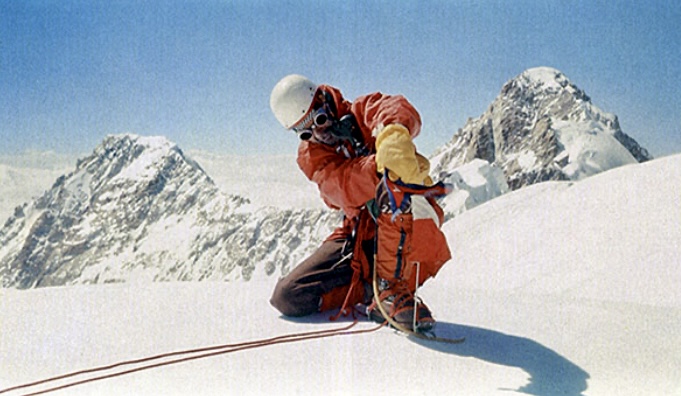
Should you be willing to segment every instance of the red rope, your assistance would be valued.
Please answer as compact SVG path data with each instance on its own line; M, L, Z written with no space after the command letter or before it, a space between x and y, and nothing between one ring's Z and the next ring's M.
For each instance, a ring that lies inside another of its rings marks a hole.
M324 338L341 335L352 335L372 332L382 328L384 324L366 329L349 331L359 322L355 320L350 325L339 328L299 333L294 333L265 339L193 349L177 351L138 359L124 361L109 365L77 371L45 379L0 390L0 394L33 387L60 380L96 372L107 371L122 366L138 364L175 356L198 354L195 355L157 363L150 364L127 370L77 381L23 395L25 396L39 395L64 389L83 384L120 376L164 366L250 349L279 344L297 342L306 340Z

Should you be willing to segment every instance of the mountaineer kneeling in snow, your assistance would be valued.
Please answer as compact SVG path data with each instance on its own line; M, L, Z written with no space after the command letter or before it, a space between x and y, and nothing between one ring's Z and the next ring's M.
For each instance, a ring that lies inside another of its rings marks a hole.
M338 89L327 85L317 85L300 75L289 75L278 82L271 93L270 106L278 121L287 129L294 131L300 138L297 163L308 179L317 184L322 198L330 208L343 210L343 224L333 232L317 250L277 283L270 303L286 316L302 316L339 308L339 314L346 314L358 304L366 304L369 317L378 322L385 322L384 312L399 324L413 331L428 331L435 323L430 311L422 301L415 301L414 293L417 286L436 274L451 256L444 236L440 229L444 214L432 197L446 193L442 184L434 185L428 174L430 165L426 158L418 154L412 140L420 133L421 119L417 111L402 95L390 96L378 92L359 97L352 102L346 100ZM377 273L375 284L373 273L375 267ZM373 290L379 291L375 299Z

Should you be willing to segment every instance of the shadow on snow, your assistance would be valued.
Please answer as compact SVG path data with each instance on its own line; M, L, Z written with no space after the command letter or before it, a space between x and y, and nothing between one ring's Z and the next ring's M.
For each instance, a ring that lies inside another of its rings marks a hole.
M530 339L481 328L444 322L438 322L436 328L437 336L452 338L466 337L466 341L460 344L448 344L413 338L409 339L426 348L458 356L474 358L498 365L520 368L530 376L528 384L517 389L501 389L537 396L581 396L587 388L588 373L584 370L561 355L537 342ZM281 317L286 320L299 323L324 324L329 324L329 313L321 313L299 318ZM342 317L337 321L341 323L351 321L350 317Z
M529 383L513 391L538 396L552 395L580 396L587 388L588 373L556 352L530 339L501 333L496 331L481 328L442 322L438 322L436 328L438 336L451 338L466 337L466 342L459 344L447 344L412 338L414 342L427 348L450 354L465 357L471 357L495 364L511 367L518 367L530 375Z

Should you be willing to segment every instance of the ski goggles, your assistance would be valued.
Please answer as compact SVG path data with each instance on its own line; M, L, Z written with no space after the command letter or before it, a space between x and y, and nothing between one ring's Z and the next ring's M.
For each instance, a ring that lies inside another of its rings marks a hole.
M328 106L325 102L322 106L312 111L300 122L295 126L291 128L298 136L302 140L308 140L312 137L313 133L316 128L329 126L332 122Z

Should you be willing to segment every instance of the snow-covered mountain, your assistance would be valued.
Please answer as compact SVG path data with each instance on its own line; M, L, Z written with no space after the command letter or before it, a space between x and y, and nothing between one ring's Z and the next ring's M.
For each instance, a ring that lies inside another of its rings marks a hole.
M547 67L529 69L507 82L486 112L476 119L471 119L454 135L453 139L434 154L431 159L433 173L439 179L447 179L455 169L475 159L481 159L503 170L508 185L512 190L546 180L578 180L621 165L646 161L653 157L633 139L622 131L616 116L603 111L593 104L587 94L570 81L558 70Z
M138 280L230 280L285 273L319 244L340 221L341 214L323 209L301 209L253 205L248 198L221 190L198 164L165 138L128 135L109 136L92 154L79 160L75 171L63 176L40 198L17 208L0 231L0 282L5 287L25 288L63 284L120 282ZM456 190L441 202L449 218L515 189L546 180L578 180L615 167L650 159L648 152L620 130L616 116L602 111L592 104L588 96L556 69L535 67L506 83L501 93L481 117L470 121L431 160L434 178L454 184ZM268 194L275 199L257 199L261 202L280 201L275 197L290 194L290 187L275 184L282 181L274 172L254 187L252 194ZM313 187L295 188L302 203L317 197ZM217 178L222 179L220 160L208 156L207 160ZM242 177L241 191L249 191L249 174ZM236 165L223 171L229 174L241 172L244 166ZM262 163L256 163L258 171L263 174Z
M148 365L197 354L174 356L122 366L115 363L194 348L271 339L289 334L340 328L350 323L329 322L328 315L283 319L268 302L276 279L264 279L248 282L185 282L58 287L27 290L0 289L0 390L76 371L104 366L108 369L3 393L12 396L85 381L101 375L108 378L60 390L54 395L318 395L500 395L639 396L681 394L681 338L678 334L681 317L681 275L678 265L681 254L681 200L681 154L611 170L579 182L547 182L514 191L476 207L446 223L444 229L455 257L419 291L438 321L436 330L445 335L466 337L464 344L452 345L412 340L384 328L377 332L262 346L230 353L133 372ZM355 328L368 329L374 325L362 320Z
M50 190L32 203L19 207L0 230L0 278L4 287L28 288L54 285L151 280L215 280L252 279L257 269L262 276L285 272L313 249L338 223L338 214L320 210L283 210L253 207L246 198L222 193L202 168L175 145L163 137L143 137L127 134L108 137L88 156L79 160L75 171L58 179Z
M0 224L6 220L14 211L17 205L29 201L42 194L60 176L69 172L75 162L75 157L72 161L56 155L52 156L48 153L48 158L35 158L31 161L20 162L18 156L0 156ZM36 153L25 153L24 156L31 156L44 157Z
M445 212L446 220L452 219L451 218L510 191L506 178L502 170L493 164L491 164L484 160L476 158L469 162L451 170L445 174L439 175L442 179L453 187L453 191L443 198L439 202Z

